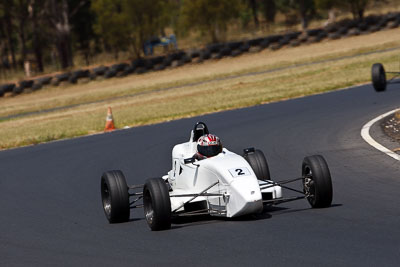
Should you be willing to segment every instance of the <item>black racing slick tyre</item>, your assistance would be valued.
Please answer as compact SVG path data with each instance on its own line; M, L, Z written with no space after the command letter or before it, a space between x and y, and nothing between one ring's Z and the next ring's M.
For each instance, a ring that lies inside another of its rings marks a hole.
M147 222L149 226L152 231L166 230L171 228L171 205L168 188L165 182L162 178L151 178L146 181L143 190L143 196L144 214Z
M310 204L312 208L323 208L328 207L332 204L333 193L331 177L329 169L327 164L325 160L322 156L318 155L313 156L305 157L302 164L303 189Z
M378 92L380 92L385 91L387 82L386 81L386 76L385 71L383 65L379 63L375 63L372 67L371 72L372 81L374 89Z
M270 178L270 174L268 164L264 153L260 150L257 149L252 152L245 153L243 157L244 157L251 167L256 175L257 179L260 180L271 180Z
M108 171L104 173L101 178L101 194L103 207L105 214L107 218L110 223L120 223L129 221L130 213L130 209L128 187L125 178L123 174L120 170L114 170L112 171Z

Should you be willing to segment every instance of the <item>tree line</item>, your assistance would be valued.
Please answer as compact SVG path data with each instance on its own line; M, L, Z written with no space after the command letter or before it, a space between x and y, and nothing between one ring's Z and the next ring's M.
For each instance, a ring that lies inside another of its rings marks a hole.
M0 0L0 67L4 69L16 69L21 67L25 61L30 60L34 62L38 72L43 72L46 64L59 65L63 70L74 66L74 55L80 53L89 65L91 55L106 52L115 54L116 59L121 51L128 51L134 57L139 57L143 55L143 43L155 36L165 36L166 29L172 29L178 37L194 32L200 33L209 42L219 42L231 23L240 23L244 29L250 25L258 28L263 23L269 24L274 23L277 13L284 14L287 24L301 23L303 29L307 29L311 20L330 10L339 9L351 12L355 19L363 20L365 9L374 2L384 2L388 0L353 0L349 1L341 0Z

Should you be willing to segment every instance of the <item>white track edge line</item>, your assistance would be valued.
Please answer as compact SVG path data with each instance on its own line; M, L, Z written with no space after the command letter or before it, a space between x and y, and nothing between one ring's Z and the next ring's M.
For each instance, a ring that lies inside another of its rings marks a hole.
M400 108L398 108L383 114L375 118L364 125L361 130L361 135L364 140L369 144L378 150L399 161L400 161L400 155L399 155L385 147L377 142L371 137L369 133L370 129L373 124L387 116L388 116L398 111L400 111Z

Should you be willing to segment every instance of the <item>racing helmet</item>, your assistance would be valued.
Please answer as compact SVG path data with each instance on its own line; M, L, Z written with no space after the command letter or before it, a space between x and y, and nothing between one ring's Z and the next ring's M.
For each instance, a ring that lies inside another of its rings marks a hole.
M222 144L220 140L216 135L211 134L207 134L200 137L197 142L197 152L201 155L207 157L212 157L217 155L222 152Z

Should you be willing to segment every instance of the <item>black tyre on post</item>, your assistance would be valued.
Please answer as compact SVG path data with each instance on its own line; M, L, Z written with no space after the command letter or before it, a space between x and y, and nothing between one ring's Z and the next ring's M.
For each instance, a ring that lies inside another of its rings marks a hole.
M146 181L143 190L143 194L144 214L147 222L152 231L154 231L170 229L171 225L171 205L168 188L165 182L162 178L151 178Z
M128 222L130 215L130 209L128 187L125 178L123 174L120 170L114 170L112 171L108 171L104 173L101 178L101 194L103 207L105 214L107 218L110 223L117 223Z
M322 208L330 206L332 202L333 193L331 177L329 169L327 164L325 160L322 156L318 155L313 156L305 157L303 161L302 168L303 185L303 189L312 208Z
M372 65L371 73L373 86L376 91L379 92L385 91L387 82L386 81L386 76L384 68L382 64L380 63L376 63Z
M270 175L268 164L264 154L261 150L256 149L256 150L248 152L245 151L244 157L251 167L255 173L258 180L271 180Z

